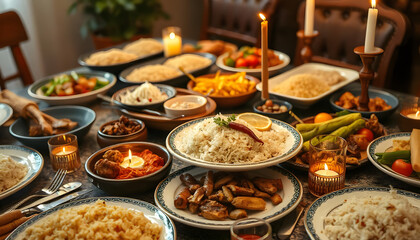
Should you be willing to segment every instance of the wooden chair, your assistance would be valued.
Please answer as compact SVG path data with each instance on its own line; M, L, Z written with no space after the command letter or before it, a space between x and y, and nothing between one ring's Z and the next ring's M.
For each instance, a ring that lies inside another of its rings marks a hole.
M312 46L313 54L312 61L350 68L360 70L362 64L358 55L352 51L357 46L364 45L367 15L368 9L370 6L370 1L340 0L316 0L315 13L315 30L319 30L319 36L315 38ZM409 23L405 15L378 2L377 6L379 13L376 30L375 46L380 47L384 50L384 54L377 58L374 64L377 76L371 84L380 87L392 88L392 80L394 68L398 54L399 47L404 41L407 31ZM304 29L305 1L300 6L298 13L298 21L300 29ZM298 43L296 54L299 54L302 43ZM298 62L294 63L300 63L301 59L297 57Z
M204 11L200 39L209 39L210 36L215 36L231 40L250 45L258 46L260 43L260 23L258 15L259 11L263 13L269 22L271 17L277 6L278 0L204 0Z
M6 89L5 85L6 81L12 80L20 77L24 85L28 85L34 82L30 71L22 51L20 47L20 43L24 41L29 40L27 34L20 18L15 11L9 11L0 14L0 48L9 47L12 53L17 69L17 73L7 77L3 77L0 71L0 89Z

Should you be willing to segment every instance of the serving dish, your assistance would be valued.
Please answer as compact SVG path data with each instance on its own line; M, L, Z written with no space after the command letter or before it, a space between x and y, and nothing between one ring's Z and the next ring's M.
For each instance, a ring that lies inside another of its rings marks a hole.
M172 98L164 103L164 108L166 113L172 116L182 116L180 115L188 116L202 113L206 111L207 98L203 97L204 96L192 95L183 95ZM173 108L174 104L179 106L183 104L188 104L186 103L190 103L197 104L194 106L185 106L185 108L178 108L174 107Z
M399 101L398 98L393 95L392 94L385 91L371 88L369 88L368 93L370 98L374 98L379 97L383 99L387 104L391 106L391 109L390 109L383 111L377 111L373 112L365 111L352 110L346 109L335 104L335 103L340 97L344 92L345 91L338 92L331 96L330 99L330 104L332 108L336 111L339 111L346 110L350 112L358 112L362 114L362 116L368 118L371 114L375 114L378 118L379 119L384 119L387 117L392 115L395 111L399 105ZM361 94L361 89L359 88L357 89L351 89L347 91L351 93L355 96L360 96Z
M276 104L280 106L284 106L288 109L284 112L278 113L273 113L261 111L262 110L260 110L256 108L265 104L266 100L260 100L254 103L253 105L253 109L256 113L264 115L268 117L277 119L285 121L289 116L290 115L289 112L290 111L293 109L293 105L286 101L278 99L269 99L274 103L272 104Z
M166 146L171 154L176 158L187 163L204 168L226 171L248 171L263 168L287 161L298 153L302 147L303 143L302 137L298 131L290 125L284 122L275 119L271 119L273 128L273 126L277 129L287 132L287 137L286 137L284 153L278 156L270 158L266 160L258 162L241 163L229 164L231 163L208 162L188 155L180 151L177 145L178 136L186 129L192 127L196 124L211 117L202 118L190 121L179 126L172 130L168 135L166 139Z
M210 115L214 113L216 109L216 105L215 101L210 98L207 98L206 111L199 114L188 116L183 117L175 119L171 119L161 116L153 115L145 113L138 112L132 111L125 109L121 109L121 112L129 116L142 120L146 124L148 128L158 129L160 130L169 131L181 124L191 120L203 117ZM194 93L185 89L180 88L176 88L177 96L186 95L193 95Z
M107 72L96 71L82 70L76 70L75 73L77 74L86 76L88 78L93 77L97 77L109 83L107 85L96 90L90 92L68 96L45 96L42 92L40 88L50 82L50 80L59 75L65 74L69 75L74 71L69 71L58 74L54 74L32 84L28 89L28 94L32 97L36 99L44 101L50 105L72 105L83 104L91 101L96 100L98 94L104 94L110 89L114 86L117 81L116 77L112 74Z
M420 188L420 178L408 177L398 173L393 170L388 165L382 164L378 162L378 157L374 154L378 153L382 153L393 147L393 140L410 140L411 132L404 132L402 133L398 133L392 134L375 139L374 141L370 143L367 149L367 154L368 158L373 165L381 171L390 176L399 180L415 186Z
M300 108L307 108L314 104L318 101L330 94L359 78L359 74L357 71L345 68L333 66L325 64L317 63L306 63L269 79L269 86L268 86L270 94L275 95L289 102L294 106ZM310 98L306 98L291 96L274 92L273 90L275 86L292 76L298 74L309 73L315 71L315 70L334 71L340 72L338 73L345 78L345 80L334 85L330 86L329 90L315 97ZM257 85L257 90L262 91L262 87L261 83Z
M172 164L172 157L165 147L157 144L145 142L127 142L125 143L115 144L99 150L92 154L86 161L85 166L85 170L92 184L102 190L111 194L121 195L125 195L145 192L153 188L164 178L169 174ZM97 175L94 170L94 166L97 161L102 158L102 155L109 150L118 150L123 153L128 152L129 149L133 152L140 152L146 149L148 149L154 153L164 159L164 166L160 169L150 174L140 177L124 179L115 179L107 178Z
M332 210L343 204L346 199L353 197L359 198L371 196L383 196L389 194L390 188L376 187L357 187L355 188L346 188L330 193L319 198L312 203L305 214L304 219L305 228L307 232L311 239L316 240L326 240L329 238L323 233L324 225L324 218L330 214ZM420 209L420 194L410 192L401 190L397 190L397 194L405 198L414 206Z
M33 149L24 146L10 145L0 145L0 152L1 154L9 156L14 160L27 166L28 167L28 171L21 181L7 190L0 193L0 200L9 196L20 190L33 181L41 172L44 164L44 160L41 154L37 151Z
M256 91L255 87L254 89L248 92L237 95L231 96L215 96L209 95L209 97L213 99L216 103L218 107L223 108L231 108L239 106L245 104L248 100L252 98L256 92ZM193 81L189 81L187 85L188 90L200 95L204 95L200 93L193 90L195 86L195 82ZM245 78L256 83L257 84L260 82L259 79L249 75L246 75ZM214 78L216 74L206 74L208 75L203 75L199 77L208 78ZM220 75L230 75L230 73L220 73Z
M127 92L131 92L140 86L132 86L121 89L116 92L112 95L112 98L117 105L123 108L134 111L145 108L158 108L162 107L164 102L170 99L176 95L176 89L171 86L159 84L152 84L155 86L160 90L160 92L167 94L167 98L163 100L144 104L130 104L122 103L121 100L121 96Z
M174 203L175 196L185 187L182 183L179 177L183 174L188 173L198 179L205 174L209 170L193 166L190 166L174 172L171 174L160 183L156 189L154 196L155 202L159 208L173 219L190 226L206 229L219 230L228 230L234 221L229 219L221 221L213 220L209 220L195 214L190 213L188 210L183 210L175 208ZM261 218L269 222L271 222L283 217L297 207L302 198L303 192L302 184L300 182L294 175L285 169L277 166L272 166L267 168L246 172L251 177L260 176L258 177L281 178L283 185L283 190L279 192L283 199L281 203L275 206L268 201L264 211L250 211L248 218L249 217Z
M9 105L2 103L0 103L0 126L4 124L13 114L13 110Z
M146 126L143 121L142 121L138 119L129 119L130 121L134 121L138 123L140 125L140 129L137 131L130 134L120 135L112 135L102 132L102 129L107 125L111 125L119 121L120 120L116 120L110 121L105 123L100 126L97 132L97 141L99 146L103 148L107 146L125 142L142 141L146 140L147 138L147 130Z
M163 64L167 60L171 58L160 58L158 59L149 61L145 63L135 65L127 68L122 71L119 76L120 81L132 85L137 85L143 82L134 82L127 80L127 76L134 70L137 68L143 67L148 65L157 64ZM164 84L177 87L185 87L189 79L183 72L179 76L169 79L158 81L151 82L153 83ZM216 61L216 57L212 54L208 53L187 53L189 54L193 54L201 56L210 59L211 63L207 66L188 72L196 76L206 74L210 69Z
M251 75L255 77L260 77L261 73L261 69L252 69L238 68L226 66L224 63L224 59L229 56L229 53L224 53L218 57L216 61L216 65L220 68L227 71L234 72L245 72L249 75ZM278 58L284 62L282 63L268 68L269 72L270 76L286 66L290 63L290 58L287 54L277 51L274 50L274 53L280 57Z
M131 43L131 42L127 43L126 43L104 49L96 50L83 54L78 58L78 63L82 66L87 67L92 70L97 71L103 71L112 73L116 75L120 73L123 70L137 63L144 61L146 61L155 57L162 56L163 54L163 50L154 54L146 55L139 57L138 58L128 62L122 63L103 66L94 65L90 65L86 63L86 59L88 59L90 55L94 54L95 53L108 50L113 48L117 48L122 50L125 46Z
M119 206L128 209L136 211L140 211L144 213L144 216L154 223L156 223L162 226L162 231L159 239L175 240L177 236L175 226L171 219L165 215L162 211L153 205L149 203L139 200L130 198L112 197L95 197L93 198L81 199L60 205L37 215L32 218L21 225L12 232L7 239L11 240L14 239L20 239L23 232L29 227L38 222L42 220L49 215L63 209L74 207L85 204L94 204L98 200L102 200L106 202L106 204L113 206Z
M79 140L88 133L92 125L96 118L96 113L89 108L81 106L56 106L41 110L41 111L53 117L58 119L67 118L78 123L77 127L66 133L71 133L77 136ZM29 136L29 125L28 121L22 118L18 118L10 127L9 130L10 134L22 143L28 146L38 149L47 149L48 146L47 143L50 138L58 135L47 136L43 136L33 137Z

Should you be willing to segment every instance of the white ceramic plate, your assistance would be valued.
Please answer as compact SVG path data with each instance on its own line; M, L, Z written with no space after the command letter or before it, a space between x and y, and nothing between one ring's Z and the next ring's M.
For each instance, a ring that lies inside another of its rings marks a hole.
M261 69L250 69L238 68L230 67L225 65L223 60L227 57L229 56L229 52L223 54L218 57L216 61L216 65L220 68L227 71L236 72L247 72L245 73L253 76L260 77L261 71ZM289 64L290 62L290 58L288 55L281 52L277 51L274 50L274 53L280 57L278 58L284 62L282 63L268 68L270 75L275 72L283 68Z
M166 147L174 157L191 164L205 168L227 171L245 171L263 168L287 161L298 153L302 147L303 141L301 134L294 128L290 125L277 119L271 119L272 123L272 127L278 131L286 131L288 134L285 145L284 153L278 156L270 158L262 162L238 163L233 164L227 163L210 162L195 158L194 158L180 151L176 144L182 136L181 132L190 127L204 120L212 117L208 117L190 121L179 126L172 130L168 135L166 139Z
M420 178L408 177L398 173L391 169L391 167L387 165L379 163L377 160L378 158L374 153L382 153L386 151L393 146L393 140L409 140L411 133L407 132L402 133L397 133L381 137L376 139L368 145L367 152L368 158L374 166L386 174L392 177L420 188Z
M9 156L14 160L27 166L28 170L27 174L24 176L22 180L12 187L3 192L0 193L0 199L6 198L6 197L11 195L23 188L34 180L40 173L42 169L44 164L44 160L41 154L37 151L31 148L26 147L22 146L12 145L0 145L0 152L1 154Z
M106 201L106 203L110 205L114 205L137 211L141 211L149 220L162 226L162 231L159 239L172 240L176 240L176 232L175 227L173 223L165 214L152 204L142 201L136 199L115 197L96 197L92 198L82 199L67 203L56 207L42 213L32 218L14 230L8 238L8 240L21 238L20 234L27 228L37 222L41 220L45 217L59 210L73 207L85 204L92 204L99 199Z
M154 196L156 205L163 211L175 220L191 226L205 229L222 230L228 230L234 221L235 220L228 219L223 221L209 220L195 214L190 213L188 210L183 210L175 208L174 204L174 200L178 193L185 187L182 183L179 177L184 173L188 173L198 179L206 173L209 170L192 166L189 166L172 173L157 186ZM291 212L298 205L302 198L303 191L302 186L298 179L291 173L283 168L277 166L273 166L268 168L252 171L245 173L250 177L254 177L256 176L273 178L281 178L283 185L283 190L279 192L284 201L276 206L272 205L271 202L267 201L266 210L262 211L248 211L248 217L262 218L269 222L279 219Z
M311 239L320 240L328 240L327 236L321 232L324 228L324 218L333 210L344 203L345 200L352 197L361 198L371 196L380 196L389 194L390 188L374 187L359 187L357 188L347 188L330 193L319 198L312 203L305 215L304 220L306 230ZM420 194L413 193L407 191L397 190L397 194L398 194L408 199L408 200L414 207L420 208Z
M318 63L308 63L299 66L269 79L269 83L268 90L269 88L269 93L277 96L291 103L296 107L303 108L307 108L318 101L326 96L359 78L359 74L357 71L345 68L339 67ZM278 93L272 91L273 88L285 80L294 75L299 74L307 73L315 71L315 70L336 71L340 73L346 80L345 80L330 87L330 89L322 94L315 97L309 98L304 98L291 96ZM260 92L262 88L261 82L256 87Z
M4 124L12 115L13 114L13 110L9 105L2 103L0 103L0 126Z

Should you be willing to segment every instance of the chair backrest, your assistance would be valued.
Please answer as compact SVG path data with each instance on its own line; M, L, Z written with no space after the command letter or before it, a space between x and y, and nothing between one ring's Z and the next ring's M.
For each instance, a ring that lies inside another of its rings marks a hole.
M0 13L0 48L6 47L10 47L13 56L18 70L18 73L8 77L3 78L0 73L0 86L3 90L5 87L5 81L20 77L25 85L33 84L33 79L31 73L27 64L24 56L20 47L20 43L24 41L28 40L28 36L20 18L16 12L12 11L7 11L9 12Z
M361 61L359 57L352 51L355 47L364 45L367 16L368 9L370 6L370 1L342 0L317 0L315 8L315 29L319 31L319 36L315 38L312 46L313 54L312 61L353 68L354 69L360 69ZM407 32L408 21L405 15L378 2L377 7L379 14L376 29L375 46L383 48L385 53L375 60L374 67L378 74L374 81L370 84L380 87L390 87L394 63L398 55L398 48L402 43ZM301 30L304 27L305 3L304 1L299 8L298 17L298 22ZM297 49L300 49L301 45L299 43Z
M270 21L272 15L277 6L278 0L204 0L204 8L203 19L200 39L209 39L210 35L214 35L225 39L229 39L243 43L257 46L260 42L260 22L258 16L258 12L263 12L268 21Z

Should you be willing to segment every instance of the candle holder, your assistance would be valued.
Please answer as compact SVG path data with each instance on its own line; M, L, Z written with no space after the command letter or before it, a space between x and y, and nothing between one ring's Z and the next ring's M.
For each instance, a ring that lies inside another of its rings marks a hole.
M302 39L303 45L303 46L300 52L301 62L301 64L311 62L312 56L313 55L312 50L312 45L313 39L319 35L319 32L317 31L313 31L315 32L311 35L306 35L304 34L304 30L299 30L297 33L297 37L300 39Z
M412 101L407 101L404 103L400 112L398 123L399 128L401 131L410 132L415 128L420 130L420 99L416 98L414 102Z
M365 53L364 46L359 46L354 49L354 53L358 54L362 60L363 66L359 73L359 76L361 84L361 95L359 98L359 106L357 110L362 111L369 111L368 105L369 101L368 89L369 87L370 82L374 79L375 73L372 67L373 62L377 56L381 55L384 52L383 49L379 48L376 47L374 52Z
M78 169L81 165L80 157L78 147L77 136L70 134L67 134L58 136L49 139L48 143L50 154L50 159L54 170L63 169L67 170L68 173L72 172Z
M164 53L165 57L168 57L176 55L181 54L182 50L181 28L171 26L173 27L167 27L162 30L162 37L163 41Z
M308 177L308 186L310 193L318 197L328 193L334 191L344 188L346 165L346 156L347 144L346 140L338 136L326 135L320 135L310 139L310 155Z

